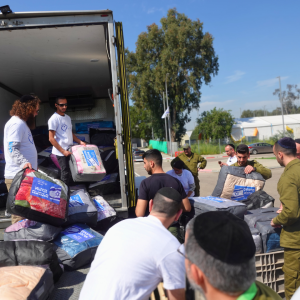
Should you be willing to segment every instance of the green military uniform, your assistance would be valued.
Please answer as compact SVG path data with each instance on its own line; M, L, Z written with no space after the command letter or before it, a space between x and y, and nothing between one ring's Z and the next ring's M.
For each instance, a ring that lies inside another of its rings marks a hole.
M272 173L271 170L265 167L261 164L259 163L255 160L249 161L248 159L247 164L247 166L250 165L256 169L256 172L260 173L263 177L266 180L271 178L272 177ZM233 164L230 166L240 167L238 163L237 162Z
M278 192L280 196L280 200L283 206L283 210L277 217L273 219L274 224L283 226L280 238L280 244L284 249L284 263L283 270L285 274L285 289L286 299L289 300L300 285L300 160L295 159L286 165L283 173L280 178L277 187Z
M256 281L255 283L257 290L256 294L254 298L251 299L255 300L282 300L282 298L273 290L267 286L260 282ZM240 299L249 299L245 297ZM236 299L239 300L239 299L240 298Z
M185 169L189 170L192 174L194 178L195 182L195 196L200 196L200 184L198 176L198 165L200 162L200 169L204 169L206 166L207 162L202 156L195 153L191 153L191 156L189 157L184 153L179 154L176 158L172 160L171 165L173 168L173 165L176 161L181 160L183 161L185 165Z

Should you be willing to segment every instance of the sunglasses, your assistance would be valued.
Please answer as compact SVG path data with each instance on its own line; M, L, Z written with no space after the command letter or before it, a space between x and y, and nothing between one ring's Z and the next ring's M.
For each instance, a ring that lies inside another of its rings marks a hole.
M65 107L63 106L67 107L69 105L67 104L56 104L60 106L61 107Z

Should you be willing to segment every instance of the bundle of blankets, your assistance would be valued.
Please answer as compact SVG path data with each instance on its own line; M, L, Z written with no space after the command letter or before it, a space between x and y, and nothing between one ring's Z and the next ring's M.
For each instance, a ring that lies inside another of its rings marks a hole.
M255 172L248 174L244 174L244 168L240 167L230 167L224 166L221 170L216 186L211 196L205 197L190 197L189 199L192 206L193 212L196 215L211 211L221 210L222 211L228 211L240 218L245 220L251 230L253 239L256 246L256 253L267 253L273 251L281 250L280 243L280 236L281 228L273 228L270 224L271 220L277 216L278 208L274 208L274 203L275 199L262 190L266 181L259 173Z
M9 212L24 217L24 219L6 228L4 234L4 241L0 243L0 289L1 299L20 300L40 300L47 299L54 288L54 283L58 281L65 270L69 271L76 270L92 262L94 258L96 251L108 229L114 224L122 220L117 216L115 211L101 195L89 194L86 183L69 187L58 179L51 177L44 172L26 169L20 171L14 178L8 196L6 207ZM101 175L103 182L97 185L97 189L91 188L94 192L110 178L105 178ZM94 169L99 177L98 167ZM90 151L90 157L94 157Z

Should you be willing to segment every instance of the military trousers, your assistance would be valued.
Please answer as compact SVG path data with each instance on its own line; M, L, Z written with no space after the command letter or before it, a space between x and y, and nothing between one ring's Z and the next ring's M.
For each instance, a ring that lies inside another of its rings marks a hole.
M195 195L193 196L198 197L200 196L200 182L198 177L198 173L195 177L195 175L193 175L195 183Z
M290 300L295 292L300 286L300 249L296 249L286 248L284 250L284 264L282 270L283 270L285 279L284 280L285 292L286 300Z

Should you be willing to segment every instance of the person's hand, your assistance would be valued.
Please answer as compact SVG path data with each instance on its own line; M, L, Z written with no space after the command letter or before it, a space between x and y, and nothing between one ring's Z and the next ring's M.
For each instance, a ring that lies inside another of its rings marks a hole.
M282 225L278 225L274 224L273 220L272 218L270 225L275 228L280 228L281 226Z
M27 162L29 163L26 163L24 164L23 169L27 168L28 167L30 169L32 169L32 167L31 163Z
M254 167L253 167L250 165L249 165L245 167L244 172L245 174L249 174L255 170Z
M86 143L82 141L81 140L79 144L85 146L86 146Z
M63 153L64 156L67 157L71 155L72 153L66 150L64 150Z

